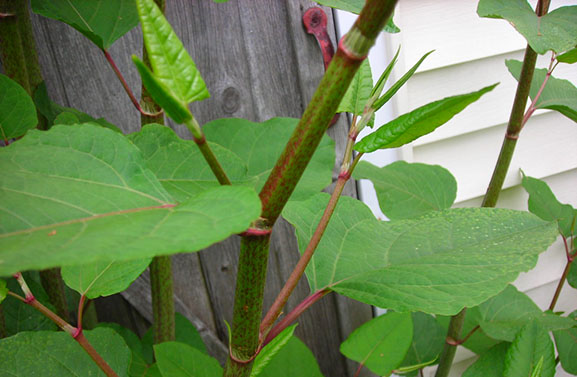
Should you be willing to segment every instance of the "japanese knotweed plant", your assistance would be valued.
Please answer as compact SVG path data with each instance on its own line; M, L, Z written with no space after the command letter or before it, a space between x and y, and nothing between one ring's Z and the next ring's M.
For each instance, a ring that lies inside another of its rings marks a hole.
M386 86L399 51L375 84L365 57L384 26L393 31L394 0L320 2L359 13L358 20L342 40L312 100L300 119L274 118L258 124L244 119L220 119L200 126L187 106L210 96L201 74L163 15L164 1L88 0L49 1L32 0L33 12L71 24L100 48L142 116L142 130L125 136L111 123L53 103L42 85L25 0L0 1L0 51L6 76L0 74L0 129L5 146L0 151L1 182L0 231L0 288L0 373L13 376L259 376L321 376L313 355L293 334L299 315L331 291L389 311L358 328L341 346L341 352L370 370L385 377L395 372L414 376L423 368L440 362L437 375L447 376L457 344L462 344L481 356L466 372L466 376L553 376L558 361L568 373L577 374L575 312L567 316L553 311L564 281L577 288L577 270L574 266L576 209L558 202L544 182L524 176L530 212L494 208L520 130L536 108L553 109L577 121L577 88L551 75L557 63L576 63L577 7L564 7L547 14L548 2L540 1L535 12L525 1L480 0L478 15L509 20L528 41L524 62L506 62L519 84L503 148L482 208L451 208L456 196L456 180L441 166L397 162L381 169L360 160L367 152L403 146L435 130L495 87L496 83L472 92L441 99L404 114L357 141L358 133L374 123L374 115L413 75L428 53L394 84ZM210 356L192 325L174 312L169 254L199 251L236 233L242 237L228 359L224 367ZM125 290L150 265L155 324L143 340L119 326L90 321L88 301ZM270 233L280 215L294 225L302 257L263 319L263 297ZM561 234L568 262L548 311L543 311L509 283L535 266L539 254ZM108 46L140 22L146 47L142 58L132 57L145 88L141 102L136 99L108 52ZM337 111L353 114L341 172L331 195L319 192L329 183L335 153L325 131ZM340 195L351 176L372 180L387 221L379 221L361 201ZM282 316L283 307L304 273L312 293L292 311ZM77 319L69 319L59 276L77 294ZM163 114L188 127L193 140L183 140L163 124ZM535 71L536 54L552 53L550 67ZM549 336L553 331L558 357Z

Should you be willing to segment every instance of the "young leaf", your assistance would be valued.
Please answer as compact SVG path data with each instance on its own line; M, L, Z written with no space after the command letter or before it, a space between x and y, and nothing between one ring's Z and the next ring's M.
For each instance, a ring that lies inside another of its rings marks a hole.
M142 26L144 42L149 55L150 63L154 73L154 77L172 93L178 101L186 106L189 102L202 100L209 97L209 93L203 80L192 59L162 13L153 0L136 0L137 8Z
M150 264L151 258L120 262L115 261L105 262L95 262L90 264L73 266L64 266L61 271L63 279L67 286L71 288L90 299L92 299L102 296L107 296L124 291Z
M555 373L555 353L553 344L548 333L544 330L535 322L531 322L524 327L516 336L505 357L504 377L521 377L530 376L542 357L543 359L542 370L541 377L554 377Z
M413 328L413 339L405 358L397 369L405 369L411 366L424 366L433 364L438 358L445 344L446 332L438 323L433 316L419 312L411 313Z
M3 200L0 241L0 276L22 270L46 268L59 265L87 264L95 261L140 259L153 256L200 250L231 235L244 231L260 214L261 204L254 190L242 187L220 187L203 193L179 204L174 201L148 169L139 150L121 135L105 129L88 125L57 126L46 132L34 131L27 137L0 151L0 165L7 178L2 180L1 189ZM37 159L39 152L44 158Z
M0 280L0 303L2 303L6 297L8 293L7 285L5 280L1 279Z
M262 371L258 377L279 377L281 371L283 377L323 377L315 357L305 344L296 337L292 336L288 341L286 345L271 359L269 363Z
M496 345L486 352L480 355L480 357L463 373L462 377L502 377L505 361L505 355L511 343L504 342Z
M339 293L368 304L389 308L398 311L423 311L429 313L452 315L464 308L478 305L501 291L522 272L534 267L539 253L545 250L557 237L556 224L545 222L530 213L503 209L463 208L432 212L418 219L381 222L375 219L368 207L353 198L342 197L306 272L312 291L329 288ZM282 214L296 229L300 251L304 250L328 202L328 194L319 194L306 201L289 203Z
M345 112L349 112L356 116L362 115L365 105L370 97L370 94L373 86L371 69L367 58L365 59L359 68L353 79L338 108L336 113Z
M517 333L527 324L534 321L542 328L547 331L557 330L571 328L577 324L573 319L542 311L530 298L523 293L518 291L514 286L509 285L505 290L478 306L469 309L468 313L481 327L486 334L495 339L507 341L513 341Z
M552 76L550 76L535 106L540 109L549 109L557 111L574 121L577 122L577 88L570 81L556 78ZM534 75L531 84L530 95L532 99L536 96L547 74L547 69L535 69ZM509 70L517 81L519 77L522 63L515 60L507 60L506 64Z
M138 24L138 17L134 1L130 0L92 0L88 1L80 0L55 0L51 1L39 0L32 0L31 5L34 12L43 16L64 22L71 26L83 34L95 44L102 49L106 49L122 36L133 28Z
M577 326L572 328L553 332L556 346L561 364L565 371L571 374L577 374ZM577 311L573 311L569 316L570 318L577 319Z
M141 131L131 134L127 136L143 153L147 166L156 176L166 190L170 194L178 201L183 201L208 189L220 186L208 164L195 143L191 140L184 140L180 138L168 127L156 124L150 124L143 127ZM233 184L239 184L253 186L255 180L248 177L246 164L233 152L217 144L208 142Z
M33 101L28 94L19 84L12 80L7 76L0 74L0 137L3 140L8 140L22 136L30 129L35 128L38 122L36 111Z
M355 145L355 150L366 153L375 151L379 149L394 148L404 145L418 138L431 132L448 121L455 115L477 100L484 94L492 90L498 84L495 84L484 88L476 92L454 96L430 103L401 116L394 120L382 126L374 132L365 137Z
M559 62L570 64L573 64L577 62L577 47L557 56L556 59Z
M158 368L163 376L180 377L200 376L207 377L220 377L222 374L222 369L217 360L203 353L198 350L183 343L175 342L166 342L154 345L154 353Z
M480 0L477 11L478 15L481 17L504 19L508 21L516 28L519 33L523 35L533 50L540 54L544 54L549 50L561 53L570 49L577 44L577 23L574 22L577 17L577 6L573 6L561 7L539 18L526 0Z
M379 168L367 162L361 161L355 169L353 175L355 179L370 179L375 188L381 209L389 219L406 219L420 216L430 211L437 211L451 207L456 197L457 187L457 182L450 172L438 165L429 165L417 163L410 164L404 161L398 161L384 167Z
M273 118L261 123L257 123L242 119L227 118L211 121L203 126L206 138L233 152L245 162L248 169L248 176L252 179L256 179L255 190L260 191L279 156L297 124L299 119L287 118ZM292 195L290 200L303 200L317 193L332 182L332 171L335 159L334 142L325 134Z
M393 58L387 66L383 72L375 85L370 93L370 97L376 96L376 98L380 96L389 77L396 63L400 52L401 46L399 46Z
M398 91L414 74L418 68L422 63L434 50L432 50L423 55L419 61L394 84L387 90L387 92L374 103L373 108L377 111L395 95Z
M410 313L400 313L390 312L373 319L359 327L341 344L340 351L350 359L354 360L365 366L373 372L381 376L389 376L393 370L400 365L408 351L413 335L413 328L412 319Z
M263 370L270 362L287 344L292 337L296 328L297 324L295 324L288 327L284 330L262 349L255 359L251 373L250 377L256 377L260 375Z
M19 333L14 336L0 340L0 370L7 375L17 377L44 376L74 377L81 376L102 376L103 374L99 368L90 357L70 335L64 332L37 331ZM128 377L128 371L131 358L131 353L121 336L111 329L99 328L89 331L84 331L85 336L95 349L118 375L120 377Z
M538 179L523 175L522 184L529 195L528 204L529 211L547 221L554 221L558 223L559 229L562 235L568 237L577 230L572 228L573 226L577 227L577 210L568 204L561 204L556 198L547 184L543 181Z

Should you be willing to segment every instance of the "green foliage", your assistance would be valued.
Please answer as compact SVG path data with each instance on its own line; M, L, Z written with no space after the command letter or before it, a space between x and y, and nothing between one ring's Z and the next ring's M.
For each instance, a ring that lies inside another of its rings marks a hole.
M345 112L349 112L356 116L362 115L365 105L370 98L372 89L373 89L372 74L368 59L365 59L359 68L353 79L338 108L336 113Z
M7 274L22 270L46 268L50 266L84 264L100 261L141 259L157 255L197 251L231 235L244 231L260 212L260 201L252 189L240 187L221 187L205 192L177 205L146 166L140 151L121 135L102 128L85 125L70 126L58 126L47 132L35 132L8 148L0 150L0 164L7 177L0 188L6 203L1 222L3 234L0 238L0 255L3 261L0 265L0 274ZM38 160L38 154L46 157Z
M102 49L106 49L122 36L133 28L138 24L138 18L135 6L133 0L93 0L89 1L79 0L55 0L51 1L37 0L32 0L31 5L34 12L43 16L64 22L71 26L83 34L95 44Z
M539 18L526 0L480 0L477 11L480 17L504 19L513 25L519 33L523 35L533 50L540 54L543 54L550 50L560 53L564 52L574 47L577 43L577 23L574 22L577 17L577 6L561 7Z
M555 374L555 353L553 344L548 333L535 322L530 322L520 330L506 353L504 371L503 377L521 377L530 376L538 364L542 362L541 371L541 377L553 377Z
M577 48L574 48L564 53L557 56L556 58L558 62L566 63L569 64L573 64L577 62Z
M6 297L8 293L7 284L5 280L1 279L0 280L0 303L2 303Z
M445 343L446 333L445 329L441 327L433 316L419 312L411 313L413 328L413 337L412 342L404 359L399 367L402 368L424 364L429 365L433 364L438 358L442 350Z
M192 59L171 27L160 10L152 0L137 0L137 7L142 26L144 42L149 56L151 66L154 73L153 77L160 82L172 97L184 106L193 101L197 101L210 97L205 84ZM157 90L147 87L155 99L154 95Z
M365 4L365 0L314 0L319 4L338 9L350 12L355 14L359 14ZM401 30L394 24L392 16L388 21L384 29L387 33L397 33Z
M361 161L353 173L354 179L370 179L375 188L381 209L389 219L407 219L420 216L430 211L435 211L446 209L451 207L456 197L457 187L457 182L450 172L440 166L415 163L411 164L404 161L398 161L381 168L375 166L367 162Z
M212 121L204 125L203 129L207 139L212 141L231 151L244 161L248 169L247 174L252 179L257 179L254 185L255 191L260 191L287 141L298 123L298 119L288 118L273 118L261 123L257 123L242 119L229 118ZM291 200L304 200L317 193L332 182L332 171L335 159L334 143L326 134L321 141L291 197Z
M557 111L574 121L577 122L577 89L570 81L557 78L550 76L535 106L539 109L549 109ZM531 98L534 99L542 85L547 74L547 69L536 69L532 80L530 94ZM517 81L520 75L522 62L514 60L506 60L507 67Z
M523 175L522 184L529 195L528 205L529 211L547 221L557 221L560 233L565 237L569 237L574 231L575 222L577 222L577 211L570 204L561 204L556 198L547 184L543 181L538 179Z
M163 376L178 377L202 376L211 377L220 377L222 374L222 369L217 360L186 344L177 342L165 342L163 343L154 345L154 351L155 357L159 371Z
M18 377L45 376L74 377L81 376L105 376L104 374L81 347L70 335L64 332L38 331L36 332L22 332L11 337L0 340L0 370L10 376ZM122 337L111 329L100 328L90 331L85 331L84 335L97 351L120 377L127 377L131 358L131 354Z
M572 374L577 374L577 323L576 326L572 328L553 332L556 346L561 364L565 371ZM570 318L577 319L577 311L573 311L569 316Z
M292 337L296 328L297 324L295 324L288 327L284 330L262 349L255 359L252 371L251 372L251 377L255 377L259 376L262 371L270 362L287 344Z
M7 76L0 74L0 136L2 140L9 140L24 135L30 129L35 128L38 122L36 111L32 100L24 88Z
M127 136L142 151L147 166L156 176L168 193L178 201L183 201L206 190L220 186L213 173L194 141L181 139L168 127L156 124L148 124L140 131ZM243 160L233 152L217 144L209 142L211 147L229 178L233 184L253 185L256 179L248 177L247 167Z
M511 343L505 343L500 343L481 355L477 361L467 368L462 377L502 377L505 361L506 353Z
M390 312L373 319L356 329L341 345L340 349L343 354L349 358L356 361L365 366L375 373L382 376L387 376L391 374L393 370L401 364L410 346L413 335L413 328L412 319L410 313L400 313Z
M427 104L399 117L392 121L382 126L376 131L370 134L365 137L355 145L355 150L366 153L373 152L379 149L394 148L399 147L417 139L418 138L431 132L451 119L455 115L477 100L484 94L492 90L498 84L495 84L484 88L476 92L448 97L444 99Z
M567 276L567 281L570 286L577 289L577 263L571 263L570 269ZM573 250L577 250L577 246L576 248L575 246Z
M63 281L71 288L90 299L96 298L102 296L107 296L124 291L150 264L151 258L119 262L115 261L105 262L97 262L84 265L66 266L61 269Z
M143 377L148 367L143 357L143 348L140 340L137 335L128 329L123 327L118 324L101 322L96 326L99 328L108 328L113 330L122 337L129 348L131 352L131 361L129 371L129 377Z
M283 377L323 377L316 360L313 354L301 340L294 336L288 340L286 345L271 359L269 363L262 371L258 377L278 377L280 371Z
M419 311L449 315L455 314L463 308L478 305L499 292L522 271L527 271L535 265L539 253L545 250L556 239L557 232L555 224L545 222L531 214L512 210L469 208L435 211L417 219L379 222L365 205L354 199L342 197L306 271L312 291L328 288L346 296L369 304L401 311ZM327 204L328 194L319 194L308 201L289 203L282 214L296 229L300 251L304 250Z

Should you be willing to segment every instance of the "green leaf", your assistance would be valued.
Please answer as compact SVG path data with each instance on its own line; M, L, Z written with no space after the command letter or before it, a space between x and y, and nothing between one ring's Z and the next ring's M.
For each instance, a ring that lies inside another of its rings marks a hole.
M140 131L127 136L143 153L147 166L156 176L168 193L172 195L176 200L181 201L185 200L208 189L220 186L208 164L195 143L191 140L184 140L180 138L168 127L156 124L148 124ZM252 186L255 180L248 177L246 164L236 154L217 144L209 142L212 149L232 183Z
M463 373L462 377L502 377L505 361L505 356L510 344L510 343L503 342L498 344L483 354Z
M76 109L61 106L52 101L48 95L46 87L43 81L36 89L33 95L34 102L38 110L47 120L50 127L55 124L65 124L88 123L92 122L102 127L107 128L119 133L123 132L116 126L110 123L103 118L96 119L91 116ZM75 123L70 122L72 118L71 115L74 115L77 119Z
M288 327L284 330L277 336L268 344L261 350L255 359L252 370L250 376L255 377L259 376L263 370L270 362L287 344L292 337L296 328L297 324L295 324Z
M24 88L7 76L0 74L0 137L4 140L9 140L24 135L30 129L35 128L38 122L35 106L32 100Z
M33 131L25 138L0 151L0 166L6 177L0 187L3 204L0 220L0 276L22 270L47 268L53 266L86 264L98 261L117 261L139 259L168 254L197 251L246 229L260 214L261 203L254 191L244 187L221 187L206 191L178 205L168 194L147 167L141 153L133 144L121 135L105 129L88 125L75 126L57 126L46 132Z
M467 315L476 321L487 335L495 339L507 341L513 341L516 335L524 326L533 321L539 324L544 330L549 331L571 328L577 324L573 319L542 311L528 296L518 290L510 284L505 290L478 306L469 309Z
M542 357L543 359L542 370L541 377L553 377L555 374L555 368L556 364L554 347L548 333L544 330L535 322L530 322L517 334L505 357L504 377L523 377L530 376L532 372L539 362Z
M178 377L192 377L196 376L201 377L220 377L222 374L222 369L217 360L186 344L177 342L165 342L163 343L154 345L154 352L158 368L163 376Z
M478 305L501 291L523 271L527 271L535 266L538 254L547 249L556 238L557 232L555 224L545 222L530 213L503 209L463 208L432 212L418 219L383 222L376 220L367 206L355 199L342 196L306 272L312 292L327 288L362 302L399 311L418 311L448 315L457 314L462 308ZM296 229L300 251L305 250L330 197L326 194L318 194L307 201L289 203L282 214Z
M282 372L282 377L323 377L316 360L313 354L301 340L294 336L289 339L287 344L272 359L259 375L259 377L280 377L279 372Z
M437 360L445 344L446 331L441 327L433 316L419 312L411 313L413 328L413 337L412 342L404 359L399 367L404 368L426 364L431 365Z
M574 48L564 53L557 56L556 59L559 62L570 64L573 64L577 62L577 48Z
M177 100L185 106L190 102L202 100L209 97L209 93L203 80L192 59L162 13L153 0L136 0L137 8L142 26L144 42L149 56L150 62L155 78L173 94ZM147 87L152 94L155 92Z
M52 321L31 306L20 301L13 297L9 296L2 302L2 310L4 318L4 323L7 336L11 336L23 331L57 330L58 328ZM29 275L25 272L25 278L29 287L34 294L36 299L51 310L55 310L51 304L49 298L41 284L38 283L32 279L28 279ZM7 287L9 291L22 295L20 287L16 279L12 278L7 280Z
M401 116L394 120L382 126L376 131L370 134L365 137L355 145L355 150L366 153L375 151L379 149L394 148L404 145L418 138L431 132L448 121L455 115L477 100L484 94L492 90L498 84L495 84L484 88L476 92L448 97L444 99L430 103Z
M356 14L360 13L365 4L365 0L314 0L319 4L338 9L350 12ZM384 29L387 33L397 33L401 30L394 24L392 16L388 21Z
M559 227L560 233L566 237L570 237L572 233L572 228L577 220L577 210L568 204L561 204L556 198L547 184L543 181L538 179L523 175L522 184L529 195L528 204L529 211L547 221L556 221Z
M543 54L550 50L560 53L572 48L577 44L577 23L574 22L577 17L577 6L561 7L539 18L526 0L480 0L477 11L478 15L482 17L501 19L505 19L511 23L519 33L523 35L533 50L540 54Z
M148 368L146 361L145 363L141 342L137 335L130 330L121 326L116 323L108 323L102 322L97 324L97 328L109 328L113 330L122 337L129 348L132 356L129 371L129 377L140 377L144 376Z
M530 377L541 377L542 375L542 371L544 362L544 358L542 355L531 373Z
M1 279L0 280L0 303L2 303L6 297L8 293L7 284L5 280Z
M23 332L11 337L0 340L0 370L8 376L20 377L43 376L76 377L81 376L106 376L75 340L66 332L39 331L37 332ZM131 353L120 335L116 334L112 329L99 328L91 331L84 331L84 335L95 349L120 377L128 377L128 370L131 358Z
M423 55L419 61L407 72L396 82L388 89L386 93L375 102L373 108L374 106L375 111L379 110L382 106L390 100L400 89L414 74L418 68L422 63L434 50L432 50Z
M355 169L353 175L355 179L370 179L375 188L381 209L389 219L406 219L420 216L431 211L437 211L451 207L456 197L457 183L449 171L438 165L429 165L418 163L411 164L404 161L398 161L381 168L375 166L367 162L361 161Z
M358 328L341 344L340 351L350 359L354 360L365 366L373 372L381 376L391 374L394 369L399 366L405 357L410 346L413 335L413 328L412 319L410 313L402 313L390 312L366 322Z
M83 34L95 44L102 49L106 49L122 36L133 28L138 24L138 18L134 2L130 0L55 0L50 1L40 0L32 0L31 5L34 12L43 16L64 22L71 26Z
M577 374L577 326L572 328L558 331L554 331L553 333L557 350L562 367L567 372L573 374ZM569 318L577 319L577 311L573 311L569 316Z
M574 84L567 80L560 79L550 76L536 104L536 108L541 109L549 109L557 111L574 121L577 122L577 89ZM534 99L542 85L545 79L547 73L547 69L535 69L531 85L530 94L531 98ZM522 63L515 60L507 60L506 65L513 76L518 80L520 76L521 67Z
M90 299L92 299L102 296L108 296L123 291L131 285L150 264L151 258L119 262L115 261L105 262L97 262L85 265L69 266L63 267L61 271L63 280L65 281L66 285Z
M577 289L577 263L572 263L570 267L570 269L567 276L567 281L570 286Z
M378 97L380 96L389 77L393 69L397 62L398 57L400 52L401 47L400 44L393 58L389 63L386 68L381 75L372 90L370 95L371 97L375 96Z
M367 58L365 59L359 68L347 90L337 110L337 113L344 112L349 112L356 116L362 115L366 104L370 97L373 86L371 69Z
M288 118L273 118L261 123L257 123L242 119L228 118L211 121L204 125L203 129L207 139L216 143L231 151L246 163L249 177L256 179L254 187L256 191L260 191L292 133L298 123L298 119ZM291 200L304 200L317 193L330 184L332 180L332 171L335 159L334 143L326 134L322 139L309 164L291 197Z

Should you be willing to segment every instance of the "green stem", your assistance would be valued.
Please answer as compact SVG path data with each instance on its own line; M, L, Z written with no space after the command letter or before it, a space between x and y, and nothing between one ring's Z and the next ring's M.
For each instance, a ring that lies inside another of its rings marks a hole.
M530 92L531 85L535 68L537 54L528 44L525 53L522 68L507 128L501 150L492 176L482 203L482 207L495 207L511 162L519 134L528 118L525 117L525 110ZM454 358L457 346L446 342L439 364L435 377L447 377L451 368ZM451 318L448 331L447 339L459 339L462 326L465 318L466 307L460 312ZM547 13L549 5L549 0L539 0L536 9L537 16L542 16Z
M397 0L368 0L350 32L342 38L339 47L311 101L273 169L260 193L263 209L261 215L264 230L272 228L298 182L318 145L352 79L387 20L392 14ZM260 236L244 236L241 243L241 251L237 279L229 359L225 367L224 376L250 376L253 359L259 351L262 341L259 336L259 330L270 238L270 234Z
M154 321L153 326L154 340L155 344L175 340L175 320L174 293L172 269L172 261L170 256L158 256L154 257L150 265L150 283ZM143 84L142 89L141 102L145 112L141 112L141 126L151 123L164 124L164 116L160 107L152 98ZM143 62L150 67L148 55L145 47L143 47ZM164 14L165 8L165 0L154 0Z
M188 121L186 125L191 131L193 135L193 139L197 145L199 149L203 155L205 160L208 164L218 181L222 185L231 185L231 183L220 163L214 154L214 153L207 142L205 137L200 127L193 116L190 121Z
M41 284L48 295L50 301L55 308L58 315L68 321L70 317L64 289L64 285L59 268L52 268L40 271Z
M567 261L566 265L559 282L556 289L553 297L548 309L553 311L556 304L560 295L560 293L567 278L572 263L574 259L574 256L569 247L566 237L562 235L563 240L566 253Z

